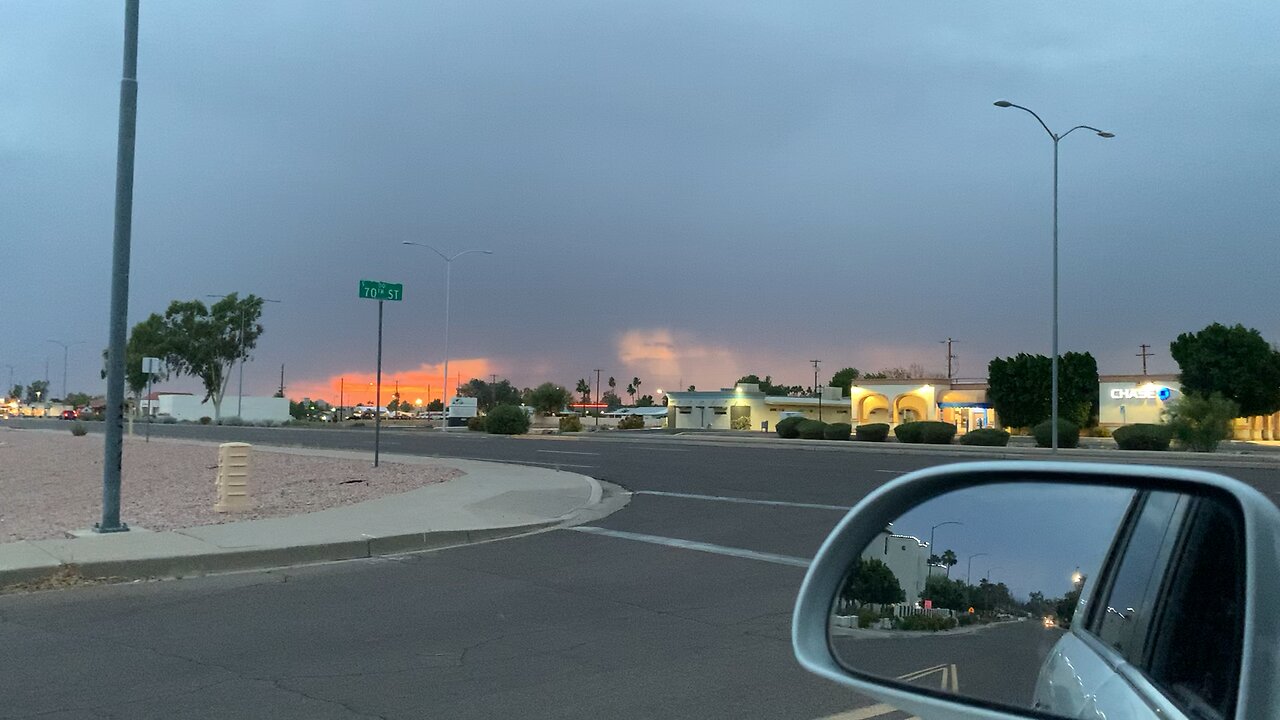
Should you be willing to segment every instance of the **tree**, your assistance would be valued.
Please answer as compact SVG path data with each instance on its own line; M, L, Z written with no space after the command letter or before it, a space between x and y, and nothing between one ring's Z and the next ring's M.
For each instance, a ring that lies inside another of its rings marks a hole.
M125 377L126 391L135 398L134 408L141 408L140 400L150 378L142 368L143 358L148 357L162 358L162 363L169 353L167 329L165 318L153 312L148 318L140 322L131 329L126 345L125 354ZM105 348L102 352L103 366L100 375L104 380L107 376L107 365L109 350ZM168 370L158 373L156 379L166 379Z
M21 384L15 384L11 389L9 393L8 397L16 399L20 401L23 396L24 390L24 386Z
M967 587L963 581L950 579L943 576L929 576L926 580L925 586L920 594L920 598L931 600L933 607L962 611L967 607L968 596Z
M940 559L940 564L946 567L947 576L949 577L949 570L958 563L958 558L955 552L948 548L942 555Z
M395 413L401 410L401 405L400 401L394 397L386 404L386 408L389 413Z
M637 377L633 377L631 387L634 388L633 397L633 403L634 401L634 395L640 393L641 380Z
M74 392L72 393L68 393L67 397L63 399L63 403L77 407L85 407L92 401L92 397L89 394L81 392Z
M688 386L687 391L688 392L695 392L696 390L696 386L692 384Z
M581 396L583 405L590 403L591 387L586 379L582 378L578 382L575 391Z
M627 384L626 391L632 400L632 405L634 405L634 399L636 391L634 384Z
M856 368L846 367L834 373L829 383L829 386L841 388L843 397L849 397L852 384L860 377L860 373Z
M846 581L842 594L849 600L855 600L861 604L891 604L905 601L905 594L898 580L890 568L884 562L874 558L866 559L859 558L855 563Z
M791 396L803 394L804 390L801 386L794 386L776 385L772 383L771 375L767 375L762 381L756 374L750 374L739 378L736 384L753 384L758 385L761 391L767 396Z
M48 387L48 382L43 380L38 380L30 383L26 389L26 400L27 404L36 404L36 403L49 400Z
M546 382L531 391L529 402L537 411L547 414L562 411L571 398L571 395L567 389L550 382Z
M611 392L616 392L616 388L617 382L614 376L610 376L607 381L607 384Z
M656 405L655 400L652 395L641 395L636 404L637 407L652 407Z
M1272 414L1280 410L1280 351L1270 346L1257 330L1239 324L1229 327L1215 322L1197 333L1182 333L1170 344L1170 354L1180 367L1179 381L1183 392L1208 397L1215 392L1236 403L1242 416L1247 417Z
M1052 374L1051 359L1046 356L1021 353L1011 358L995 358L989 362L988 397L1005 427L1031 427L1049 418L1051 414ZM1090 353L1067 352L1061 356L1059 362L1059 415L1081 427L1088 427L1093 416L1099 390L1096 361Z
M1171 433L1183 448L1203 452L1213 452L1221 441L1230 438L1232 433L1231 422L1242 413L1237 404L1217 392L1207 397L1196 393L1190 393L1182 396L1169 406L1169 424Z
M204 400L213 401L215 421L220 419L221 405L233 363L248 359L264 329L257 321L261 314L263 299L251 294L242 299L233 292L207 308L200 300L174 301L165 312L165 361L177 376L185 374L201 379L205 392Z
M620 397L612 391L606 391L600 400L607 406L607 410L611 411L616 409L622 407L623 403Z
M443 401L439 399L435 399L427 402L426 409L429 411L443 411L444 407L443 405Z

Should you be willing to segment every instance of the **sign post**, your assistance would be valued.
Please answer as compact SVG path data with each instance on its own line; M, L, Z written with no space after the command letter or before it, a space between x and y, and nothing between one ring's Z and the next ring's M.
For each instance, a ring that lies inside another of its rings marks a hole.
M375 414L375 431L374 468L378 467L380 458L380 431L382 415L380 394L381 384L382 354L383 320L383 305L385 300L398 301L402 300L403 292L403 285L377 281L361 280L359 284L359 297L366 299L376 299L378 304L377 356L376 365Z
M150 428L152 420L153 410L152 402L156 402L151 399L154 374L161 372L161 359L154 357L144 357L142 360L142 371L147 374L147 418L145 442L149 442Z

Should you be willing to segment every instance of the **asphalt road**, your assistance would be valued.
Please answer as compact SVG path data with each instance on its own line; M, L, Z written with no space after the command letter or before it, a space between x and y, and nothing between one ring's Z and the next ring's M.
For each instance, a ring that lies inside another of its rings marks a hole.
M950 456L698 444L665 437L546 438L393 430L383 434L383 452L522 462L580 472L636 491L629 507L595 524L596 531L557 530L511 540L410 556L177 581L83 588L0 599L0 717L97 717L467 718L732 717L821 718L859 708L849 719L906 717L801 671L790 654L789 617L806 561L847 507L876 487L907 470L956 460ZM370 429L273 429L156 425L155 435L373 451ZM1238 469L1225 471L1276 495L1275 471ZM962 692L982 674L966 666L959 674ZM932 650L898 664L940 664Z

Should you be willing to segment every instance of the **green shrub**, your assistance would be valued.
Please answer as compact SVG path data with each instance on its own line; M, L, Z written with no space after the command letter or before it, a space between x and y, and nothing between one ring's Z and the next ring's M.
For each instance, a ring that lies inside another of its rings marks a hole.
M1115 442L1121 450L1152 450L1159 451L1168 450L1172 439L1172 429L1166 425L1141 423L1124 426L1116 429L1113 435Z
M513 405L498 405L489 411L484 421L485 430L491 434L500 434L513 435L526 433L530 426L529 416L523 408Z
M1113 436L1113 432L1111 428L1102 426L1095 426L1090 428L1083 428L1081 431L1081 437L1109 438Z
M629 414L619 420L617 427L622 430L642 429L644 426L644 420L642 416L634 414Z
M166 415L160 418L161 423L166 424L175 424L179 421L175 417Z
M1063 448L1077 448L1079 443L1079 427L1074 423L1059 416L1058 423L1058 447ZM1046 448L1052 446L1052 420L1047 420L1033 427L1032 432L1036 441L1037 447Z
M799 437L803 439L823 439L827 423L813 419L804 419L797 427Z
M857 614L859 628L867 628L881 618L874 608L875 607L867 606L860 609Z
M476 415L467 419L467 428L471 431L484 432L486 428L485 416Z
M900 442L907 443L942 444L950 444L956 432L956 427L950 423L935 421L916 421L899 424L894 430L896 436Z
M208 425L212 423L212 418L208 416L203 416L199 418L199 423L202 425Z
M1208 396L1187 393L1170 405L1169 413L1172 436L1183 449L1202 452L1214 452L1220 442L1232 436L1232 421L1240 414L1239 405L1218 393Z
M880 442L884 442L887 438L891 427L885 423L871 423L857 426L855 433L855 439L859 441Z
M915 631L938 631L951 629L957 626L956 618L941 616L927 615L911 615L901 619L898 626L900 630Z
M974 624L978 621L974 615L963 614L957 617L958 626L963 627L969 626Z
M959 438L960 445L975 446L994 446L1003 447L1008 445L1010 434L1004 430L993 428L981 428L970 431Z
M741 416L731 421L731 428L734 430L751 430L751 419L745 416Z
M825 428L823 437L828 440L851 440L852 425L848 423L831 423Z
M70 431L73 436L80 437L87 434L87 427L82 422L76 421L70 426Z
M806 419L800 416L790 416L781 420L776 424L775 429L778 435L783 438L793 439L799 437L798 425Z
M562 432L579 432L583 430L583 426L579 417L575 416L563 416L559 418L559 430Z

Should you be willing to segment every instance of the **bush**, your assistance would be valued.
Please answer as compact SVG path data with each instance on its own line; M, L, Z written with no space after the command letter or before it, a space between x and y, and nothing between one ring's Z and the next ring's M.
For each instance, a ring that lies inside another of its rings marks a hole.
M823 439L827 424L821 421L812 419L806 419L797 425L798 436L803 439Z
M880 442L884 442L887 438L891 427L885 423L871 423L857 426L855 433L855 439L859 441Z
M70 431L73 436L80 437L87 434L87 427L82 422L76 421L70 426Z
M89 413L85 413L80 416L80 421L100 422L104 420L104 416L102 413L90 412Z
M644 426L644 420L642 416L633 414L629 414L621 418L618 423L617 428L623 430L642 429Z
M959 444L969 446L984 446L1003 447L1008 445L1010 434L1004 430L993 428L981 428L970 431L959 438Z
M1063 448L1078 448L1080 434L1079 427L1074 423L1059 416L1058 423L1058 447ZM1046 448L1052 446L1052 420L1047 420L1033 427L1032 432L1036 441L1037 447Z
M208 425L212 423L212 418L208 416L203 416L199 418L199 424L204 425Z
M926 615L921 614L904 617L900 620L899 629L909 631L938 631L951 629L957 626L957 622L955 618L942 616Z
M486 428L485 417L479 415L468 418L466 426L467 426L468 430L473 431L484 432Z
M776 424L775 429L778 435L783 438L792 439L799 437L798 425L806 419L799 416L791 416L781 420Z
M559 418L559 430L562 432L580 432L584 429L580 418L576 416L564 416Z
M963 627L969 626L974 624L978 621L975 616L967 614L963 614L957 617L958 626Z
M832 423L827 425L824 431L824 438L828 440L844 440L846 441L851 439L852 426L848 423Z
M166 415L159 418L162 424L175 424L179 421L175 417Z
M900 442L907 443L942 444L950 444L956 432L956 427L950 423L934 421L917 421L899 424L894 430L896 436Z
M879 615L872 606L862 607L857 613L858 623L858 628L868 628L872 624L880 619Z
M731 428L734 430L751 430L751 422L749 418L744 416L742 416L735 419L731 422Z
M529 416L523 408L513 405L498 405L489 411L484 421L485 430L491 434L500 434L513 435L526 433L530 426Z
M1202 452L1214 452L1221 441L1230 438L1232 434L1232 421L1240 414L1239 405L1218 393L1207 397L1188 393L1173 403L1169 409L1171 435L1183 449Z
M1121 427L1115 430L1113 436L1120 450L1150 450L1161 451L1168 450L1172 439L1172 429L1166 425L1140 423Z

